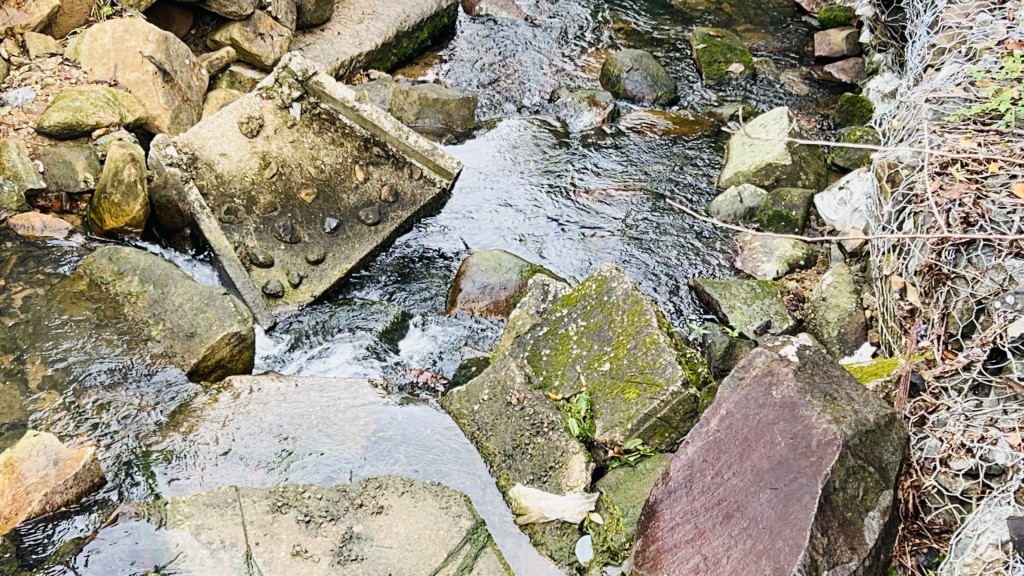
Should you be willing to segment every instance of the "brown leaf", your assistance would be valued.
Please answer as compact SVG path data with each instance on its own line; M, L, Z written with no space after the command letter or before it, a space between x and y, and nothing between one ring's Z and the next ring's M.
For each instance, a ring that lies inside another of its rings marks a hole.
M1011 193L1018 198L1024 199L1024 182L1018 182L1011 185Z

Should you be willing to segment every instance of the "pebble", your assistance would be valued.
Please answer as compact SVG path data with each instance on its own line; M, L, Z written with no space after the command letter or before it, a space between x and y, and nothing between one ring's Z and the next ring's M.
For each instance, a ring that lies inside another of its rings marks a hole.
M273 298L281 298L284 294L284 287L280 281L276 280L270 280L263 285L262 292L267 296Z

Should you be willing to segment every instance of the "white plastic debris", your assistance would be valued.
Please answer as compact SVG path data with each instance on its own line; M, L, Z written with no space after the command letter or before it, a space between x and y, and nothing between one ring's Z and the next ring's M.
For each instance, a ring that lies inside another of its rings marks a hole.
M865 342L855 353L838 361L839 365L844 365L868 362L872 360L874 354L877 350L877 347L873 346L869 343Z
M592 539L591 535L588 534L581 537L577 542L575 546L575 554L578 561L582 566L587 567L593 561L595 556Z
M521 525L559 520L577 524L587 517L588 513L595 509L599 493L572 493L564 495L559 495L528 487L517 483L508 493L513 512L517 515L516 524Z

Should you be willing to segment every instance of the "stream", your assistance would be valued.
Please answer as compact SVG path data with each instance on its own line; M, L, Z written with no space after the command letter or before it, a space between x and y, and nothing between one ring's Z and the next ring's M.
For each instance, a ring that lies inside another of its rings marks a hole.
M319 377L301 391L283 388L226 393L223 386L203 387L188 381L181 372L119 353L128 343L96 341L70 323L41 336L32 355L19 355L22 365L0 367L0 381L10 381L26 399L29 427L98 444L110 484L66 515L36 520L17 529L12 549L0 549L0 563L15 558L23 574L142 575L171 560L149 523L125 520L97 530L119 503L182 495L229 485L271 486L283 483L333 484L385 473L438 481L469 495L516 574L532 576L561 573L535 551L516 526L480 456L450 418L408 377L411 369L450 377L463 359L490 351L501 334L501 324L477 318L443 315L447 291L461 259L478 250L504 248L575 283L606 262L617 263L682 329L706 320L686 286L690 277L730 275L733 246L730 237L671 208L666 197L700 209L713 198L727 133L666 134L645 118L573 134L554 115L548 97L560 84L595 87L600 64L608 50L629 47L650 50L680 84L681 102L673 108L701 113L727 103L750 103L760 112L785 104L816 134L831 129L826 111L843 88L804 77L807 95L795 94L794 83L766 77L714 89L702 87L690 54L688 35L694 25L713 25L737 30L756 56L769 58L780 71L813 64L807 48L815 27L791 0L718 2L711 0L528 0L520 4L536 21L460 17L456 38L408 69L435 74L454 88L478 93L483 129L466 141L445 148L466 165L448 202L438 213L426 218L320 302L257 337L256 371ZM42 247L0 231L0 250L15 243L21 256L8 281L45 288L73 270L91 244L58 241ZM206 256L187 256L143 242L206 285L219 282ZM81 348L102 349L104 362L82 359ZM0 431L0 450L22 431ZM32 375L36 364L53 368L47 375ZM622 114L641 109L620 101ZM95 535L82 547L81 537Z

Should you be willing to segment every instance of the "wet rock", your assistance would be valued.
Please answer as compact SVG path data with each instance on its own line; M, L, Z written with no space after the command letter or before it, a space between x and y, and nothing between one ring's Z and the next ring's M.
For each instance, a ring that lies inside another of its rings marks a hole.
M483 17L512 18L526 20L530 18L514 0L461 0L461 5L464 12L468 15L474 17Z
M871 165L874 150L868 149L836 146L827 158L830 164L840 169L853 170ZM880 146L881 140L876 130L871 127L858 126L843 132L842 144L863 144L875 146Z
M709 323L702 326L701 342L703 355L707 362L714 378L719 379L725 377L733 368L748 352L756 347L756 342L736 337L719 324Z
M643 506L657 481L668 467L673 454L655 453L641 460L634 465L624 465L611 470L603 477L595 483L595 490L601 493L597 511L602 516L603 524L591 526L595 556L598 561L595 565L621 565L629 558L636 537L637 525Z
M331 17L334 11L334 0L298 0L297 5L297 16L296 25L298 29L305 29L321 25L327 22Z
M396 118L417 131L429 134L440 135L450 132L464 134L474 129L476 124L475 118L478 100L476 95L454 91L437 84L419 84L414 86L396 85L392 93L390 113Z
M907 429L892 409L865 390L819 348L808 344L809 338L783 339L770 349L760 348L748 354L721 386L714 403L683 443L644 507L640 521L633 573L642 576L698 572L705 575L784 574L886 575L898 523L893 497L899 472L907 453Z
M37 59L56 54L61 54L63 49L57 41L50 35L33 32L26 32L23 37L23 42L30 59Z
M570 132L581 132L595 128L614 120L618 112L614 97L611 93L603 90L585 89L575 89L571 90L564 87L555 92L555 113L566 125Z
M28 211L28 207L25 197L27 191L45 189L46 184L28 154L27 150L23 144L10 140L0 139L0 210Z
M381 211L379 205L376 204L360 209L357 215L359 221L368 226L375 226L381 223L382 219Z
M819 190L827 186L827 171L822 150L818 146L800 145L786 140L792 138L806 138L806 134L786 107L779 107L761 115L747 123L743 130L732 135L727 144L726 161L718 180L718 186L723 189L740 184L747 183L769 189L777 187L793 187Z
M256 69L242 63L231 63L228 68L218 75L213 83L213 87L217 89L230 89L245 93L253 91L258 83L266 77L267 73Z
M61 139L70 139L88 136L97 129L121 126L132 128L143 124L147 117L147 111L138 98L125 91L102 85L89 85L69 88L61 92L51 103L38 119L35 128L38 133Z
M734 279L705 279L695 278L690 281L690 285L700 301L722 321L731 326L750 339L759 340L768 335L791 334L797 329L797 322L790 314L781 297L781 286L775 282L758 280Z
M513 254L503 250L487 250L474 253L461 262L449 292L446 309L446 314L454 314L460 312L491 318L506 318L526 291L528 282L535 274L545 274L557 279L554 274L542 267L531 263Z
M824 28L828 29L851 26L856 16L854 8L843 4L827 4L818 9L817 16L820 25Z
M432 44L453 34L458 16L459 0L408 0L390 5L382 11L379 0L349 0L342 3L335 3L334 13L324 26L297 33L291 48L320 65L327 74L339 78L347 77L358 69L390 71L413 57Z
M857 94L847 93L843 93L840 97L832 116L837 125L846 127L853 126L862 126L870 122L874 114L874 106L870 99Z
M207 44L214 49L229 46L235 49L241 61L265 70L271 70L288 49L292 36L292 32L263 11L257 11L244 20L225 23L207 37Z
M149 132L176 134L184 131L197 122L201 114L203 97L207 89L208 77L189 48L174 35L140 19L127 18L105 21L90 27L68 47L64 55L79 62L84 71L94 78L101 78L121 85L138 98L146 110L147 118L144 126ZM111 50L110 46L133 46L131 51Z
M736 238L740 250L735 263L737 268L759 280L775 280L795 270L813 267L817 261L817 251L811 244L794 239L765 236L745 233Z
M257 0L201 0L199 5L208 10L231 20L243 20L252 14L256 9L258 4Z
M675 82L649 52L633 49L626 49L609 54L602 66L600 74L600 80L602 87L618 97L644 104L670 105L678 101Z
M807 315L807 329L835 359L840 359L851 355L867 341L867 322L860 300L860 292L855 285L853 273L847 264L841 263L832 266L823 276L812 292L808 302Z
M270 280L263 285L262 290L263 294L271 298L283 298L285 291L283 284L278 280L274 279L275 280Z
M17 384L4 379L0 384L0 452L15 444L24 434L28 429L29 413L25 405L25 395ZM0 569L4 562L0 559Z
M855 57L838 61L824 66L823 69L827 76L836 81L847 83L855 83L864 78L866 69L864 59L860 57Z
M212 115L232 103L243 95L244 93L229 89L215 89L207 93L204 102L202 119L204 119Z
M22 522L45 515L75 504L104 484L106 480L93 447L73 449L64 445L52 434L30 430L15 444L0 454L0 537L8 534Z
M70 32L87 24L97 3L97 0L61 0L59 8L48 26L45 30L55 38L60 39L65 38Z
M809 215L809 209L815 194L815 190L800 188L776 188L769 193L758 210L755 220L762 230L779 233L786 233L797 234L801 233L806 225Z
M195 12L192 7L183 4L170 2L158 2L145 11L144 15L148 21L156 26L173 34L179 38L184 38L192 28L195 21Z
M814 36L814 55L819 58L844 58L858 55L861 51L858 39L859 33L856 28L848 27L842 27L816 32Z
M236 50L230 46L226 46L219 49L199 56L199 60L200 64L210 77L212 78L225 71L230 66L238 60L238 55ZM218 88L215 83L213 88ZM252 84L254 86L257 81Z
M708 117L691 111L637 110L623 115L618 121L619 126L632 133L642 137L681 137L686 138L711 135L717 132L719 128L719 123Z
M162 136L153 140L149 160L154 180L150 190L157 226L171 236L195 224L204 235L232 282L264 326L273 325L276 316L305 306L334 285L370 253L378 251L417 216L442 198L462 167L455 159L343 86L300 57L289 54L262 89L246 95L173 140ZM266 299L260 288L271 279L284 280L279 272L247 267L237 256L233 243L274 238L276 225L287 214L293 232L286 235L288 242L267 242L278 268L307 274L299 289L287 290L282 298ZM372 227L360 222L359 211L378 203L383 185L390 185L400 193L394 203L378 206L381 221ZM248 216L238 225L222 226L215 216L226 204L238 205ZM259 117L263 127L246 135L239 131L239 121ZM341 222L333 234L323 232L326 217ZM412 166L421 169L421 180L414 180Z
M526 291L510 313L500 340L495 349L494 356L509 348L517 338L539 323L557 300L565 296L571 288L569 284L552 276L545 274L535 274L528 280Z
M90 228L94 233L101 235L121 235L140 236L149 214L149 201L145 152L137 145L124 142L115 142L110 146L102 174L89 204L88 217Z
M247 557L268 574L307 574L311 576L326 576L342 572L356 576L395 574L463 574L475 576L513 575L484 525L466 496L438 483L417 481L396 477L377 477L335 486L288 484L271 488L225 488L167 500L145 515L161 527L156 537L171 549L167 553L176 558L175 569L184 574L228 576L247 572Z
M868 222L868 203L877 193L878 183L873 174L866 167L852 172L814 196L814 204L819 217L828 225L840 232L855 230L862 233L866 230Z
M752 221L761 205L768 196L768 192L756 186L749 184L740 184L729 188L724 192L715 197L706 209L709 216L728 223L745 222Z
M7 226L23 237L36 238L65 238L72 228L71 224L63 219L33 211L16 214L10 217L6 222Z
M731 31L717 28L696 27L691 34L690 43L702 80L706 84L715 84L732 78L749 78L755 74L754 62L748 49L737 35Z
M95 189L101 173L101 167L99 159L93 147L88 144L60 142L37 147L36 152L36 159L42 163L44 167L43 175L47 191L59 193L79 193Z
M0 23L0 37L11 37L30 31L39 31L46 27L53 19L61 5L61 0L22 0L24 1L8 4L4 10L4 16Z

